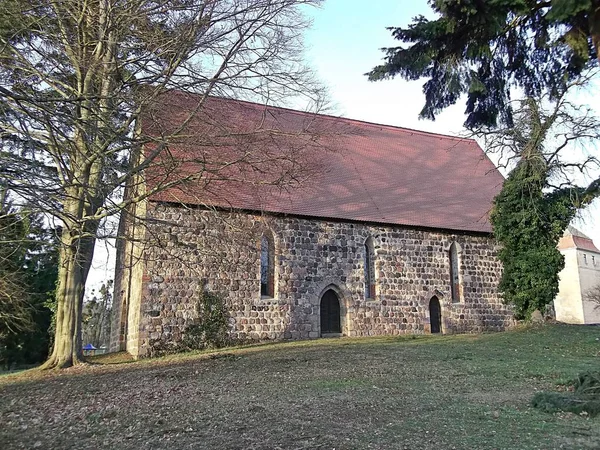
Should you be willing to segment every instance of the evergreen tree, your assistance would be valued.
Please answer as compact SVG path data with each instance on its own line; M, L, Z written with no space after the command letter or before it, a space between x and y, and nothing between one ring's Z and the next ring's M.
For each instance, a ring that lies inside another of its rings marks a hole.
M52 312L47 303L52 297L57 277L57 261L56 240L51 231L45 226L41 216L29 213L9 205L5 200L4 205L0 210L0 365L9 366L13 364L34 364L43 362L47 357L51 338L50 333Z
M582 193L573 188L556 190L550 193L544 193L548 186L548 164L537 151L523 156L504 184L501 192L495 200L491 218L495 236L502 246L499 256L504 268L499 287L503 294L505 302L511 304L514 308L515 316L520 319L528 319L534 310L544 311L546 306L552 302L558 292L558 273L564 268L564 259L557 247L558 241L577 211L574 200Z
M563 156L574 144L583 140L599 142L600 136L598 122L587 109L574 106L566 100L566 92L588 79L588 69L597 67L600 60L600 0L429 0L430 5L438 17L432 20L417 16L407 28L391 28L392 34L402 45L386 49L385 63L376 67L368 74L370 81L399 76L408 80L427 79L423 87L426 101L420 116L431 119L466 93L466 127L486 139L487 151L499 151L519 160L496 199L491 217L495 236L503 246L499 256L505 266L500 286L506 301L514 306L517 317L527 318L535 308L541 310L553 300L558 288L558 273L565 262L556 248L558 240L578 209L588 204L600 194L600 176L583 188L576 187L569 170L577 167L582 173L599 162L593 154L579 163ZM515 87L525 98L517 102L510 100ZM542 109L549 105L549 114Z
M385 63L374 68L368 75L370 80L379 80L399 75L407 80L428 79L424 86L425 104L420 116L431 119L444 108L457 102L462 94L467 94L467 128L495 125L500 121L512 125L510 102L510 87L521 87L527 97L537 97L545 91L558 92L561 82L567 82L577 77L587 68L600 62L600 0L430 0L429 4L439 17L431 21L420 15L406 28L390 28L393 37L405 45L385 49Z
M554 299L558 291L558 274L564 266L564 259L557 248L558 241L578 210L589 203L597 196L598 186L593 183L586 188L578 187L567 180L562 172L566 163L560 159L560 149L569 143L589 139L593 141L600 139L600 125L594 117L582 117L567 106L565 90L551 107L541 99L528 98L520 101L515 109L516 119L514 126L496 129L487 136L490 148L509 153L519 161L510 173L495 201L490 218L496 238L502 246L499 256L503 264L504 269L499 287L506 302L514 306L516 317L526 320L536 308L542 311Z

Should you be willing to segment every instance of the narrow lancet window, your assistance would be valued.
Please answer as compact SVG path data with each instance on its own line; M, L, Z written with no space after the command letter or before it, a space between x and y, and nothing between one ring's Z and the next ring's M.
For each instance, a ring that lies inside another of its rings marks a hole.
M374 249L373 240L369 237L365 242L365 246L364 250L365 254L364 268L365 288L365 297L368 299L374 299L376 295L375 292L375 278L374 274L375 272Z
M452 301L454 303L460 303L460 280L459 257L459 250L458 252L457 244L453 242L449 248L450 268L451 287Z
M261 254L260 258L261 268L260 272L261 282L261 296L274 297L274 251L273 238L266 235L263 235L261 239Z

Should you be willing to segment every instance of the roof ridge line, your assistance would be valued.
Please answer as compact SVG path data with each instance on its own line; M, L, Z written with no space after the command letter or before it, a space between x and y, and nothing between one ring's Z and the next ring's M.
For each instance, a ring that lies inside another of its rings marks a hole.
M296 114L303 115L312 115L327 119L336 120L361 124L374 127L382 127L414 133L432 136L457 141L469 141L477 144L477 141L473 138L462 137L416 129L395 125L383 124L364 120L338 116L331 114L317 113L299 110L288 107L278 106L260 103L252 101L232 98L221 97L213 95L208 95L208 98L262 107L285 111ZM201 95L188 92L173 90L182 94L189 95Z

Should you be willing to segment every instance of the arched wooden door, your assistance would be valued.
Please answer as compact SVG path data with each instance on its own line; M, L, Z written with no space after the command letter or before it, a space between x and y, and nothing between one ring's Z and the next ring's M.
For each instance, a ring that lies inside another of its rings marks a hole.
M340 306L339 299L335 291L329 289L322 295L320 306L320 313L321 335L326 334L341 333L341 327Z
M441 333L441 309L439 300L437 296L433 296L430 301L429 304L430 321L431 333Z

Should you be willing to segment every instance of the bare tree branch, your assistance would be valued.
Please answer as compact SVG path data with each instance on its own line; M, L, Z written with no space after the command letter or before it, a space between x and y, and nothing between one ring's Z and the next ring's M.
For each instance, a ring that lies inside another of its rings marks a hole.
M227 148L227 140L254 142L234 154L224 152L226 159L195 157L193 161L171 152L174 145L188 138L190 123L211 118L204 112L211 96L281 104L305 104L314 111L324 106L324 91L302 60L302 33L308 24L299 7L318 5L322 0L60 0L9 0L6 13L13 29L0 31L0 180L15 201L43 213L61 225L60 261L56 345L47 367L68 366L79 358L83 289L90 267L94 244L103 222L162 190L185 183L196 183L201 189L228 177L250 183L245 173L253 170L273 174L266 182L275 185L296 185L307 177L299 150L283 155L262 151L259 145L278 133L275 126L234 132L220 125L222 136L197 132L192 138L198 146ZM153 112L174 92L194 94L195 106L178 111L174 127L159 129L153 125ZM308 128L293 136L301 146L314 145L314 132ZM184 164L193 164L197 171L181 175ZM154 175L153 184L143 189L148 172ZM132 196L120 197L127 186Z

